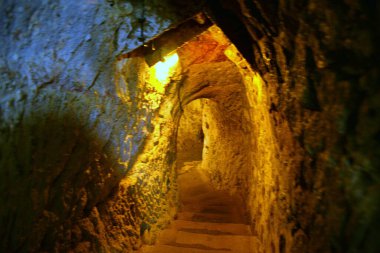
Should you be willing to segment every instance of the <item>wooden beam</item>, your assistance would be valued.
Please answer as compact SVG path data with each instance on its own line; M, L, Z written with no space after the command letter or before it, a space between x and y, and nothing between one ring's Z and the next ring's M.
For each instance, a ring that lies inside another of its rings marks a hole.
M176 27L169 29L152 39L148 41L143 45L126 54L121 55L118 57L119 59L135 57L145 57L147 64L151 66L163 59L164 56L169 54L181 46L185 43L203 32L209 28L213 24L205 14L201 13L187 20Z

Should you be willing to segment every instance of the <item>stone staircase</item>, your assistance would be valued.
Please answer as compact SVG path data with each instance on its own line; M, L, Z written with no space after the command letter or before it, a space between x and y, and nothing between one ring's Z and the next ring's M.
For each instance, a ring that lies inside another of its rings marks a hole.
M256 237L251 235L250 227L246 223L246 219L244 215L244 206L241 200L236 196L231 196L226 192L214 190L208 182L206 177L199 168L199 162L191 162L186 164L180 171L178 181L181 204L177 219L172 222L170 226L161 232L155 245L150 246L146 245L141 248L140 253L255 253L259 245Z

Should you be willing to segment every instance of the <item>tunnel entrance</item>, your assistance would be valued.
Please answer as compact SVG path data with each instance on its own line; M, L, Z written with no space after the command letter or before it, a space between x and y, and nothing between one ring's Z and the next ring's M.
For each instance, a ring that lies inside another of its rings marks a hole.
M231 193L230 189L217 188L212 184L210 176L214 175L215 171L211 171L208 166L213 162L219 166L227 166L231 164L225 161L231 158L228 151L224 145L228 134L219 121L213 117L222 117L214 111L217 107L217 103L209 99L204 98L195 100L185 106L178 126L177 143L177 179L179 198L179 208L176 218L168 228L161 232L158 238L157 245L149 248L143 248L143 252L157 252L164 249L168 252L194 252L198 250L217 250L239 252L248 252L257 247L257 240L251 234L244 201L237 193ZM220 156L220 149L224 149L226 157ZM236 168L225 168L235 174ZM231 149L234 149L232 144Z
M178 87L177 110L180 117L177 138L177 167L181 167L185 161L189 162L202 160L201 167L209 177L214 187L221 189L227 189L232 193L236 193L242 196L247 195L247 170L249 166L249 155L251 121L249 101L246 94L245 80L236 63L230 58L231 54L239 55L236 49L217 26L212 26L204 32L186 43L177 50L180 59L182 70L182 81ZM237 64L243 64L243 58Z
M219 27L198 19L197 23L187 27L181 26L146 44L148 49L140 48L120 60L120 83L117 88L121 98L128 100L132 88L127 84L133 82L130 71L138 70L137 82L143 94L142 106L156 111L156 116L152 118L153 128L147 129L150 133L142 151L125 183L124 188L138 187L147 197L148 201L137 200L136 209L145 211L141 216L140 234L144 244L151 244L156 241L155 236L159 233L157 247L143 247L142 252L188 252L202 245L203 249L237 250L239 252L248 252L257 247L256 239L249 233L253 210L249 205L257 188L262 189L252 183L255 172L253 162L260 161L260 169L269 170L263 181L267 184L272 182L270 171L274 152L272 143L271 128L269 121L262 81ZM186 29L198 28L202 26L198 34L188 38ZM151 52L153 43L158 48ZM226 235L223 241L219 235ZM141 187L139 182L149 190ZM235 239L229 238L232 234Z
M245 200L248 194L250 160L251 130L250 106L247 96L244 76L239 70L241 64L247 64L241 57L238 63L231 59L240 55L236 49L217 26L212 26L204 32L190 40L176 50L181 67L180 82L173 90L175 103L172 115L178 118L176 142L176 165L179 200L179 208L176 218L168 228L164 230L158 238L158 245L152 248L146 248L144 252L156 252L166 247L167 252L188 252L182 250L208 249L219 250L230 250L240 252L248 252L257 247L255 239L250 232L249 221Z

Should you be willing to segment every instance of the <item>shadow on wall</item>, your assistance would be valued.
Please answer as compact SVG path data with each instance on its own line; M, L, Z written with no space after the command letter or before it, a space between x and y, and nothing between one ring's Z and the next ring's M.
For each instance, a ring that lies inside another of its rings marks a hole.
M134 128L136 132L126 141L126 125L131 130L136 123L142 127L144 122L134 122L135 118L128 118L128 112L124 104L118 104L110 99L49 92L30 99L12 100L0 104L0 238L0 248L6 252L29 252L58 250L65 251L74 248L76 244L83 241L99 245L104 244L98 240L106 240L101 222L94 220L94 212L97 213L96 206L108 199L117 189L118 184L130 167L136 153L144 141L143 127ZM91 220L82 220L91 215Z

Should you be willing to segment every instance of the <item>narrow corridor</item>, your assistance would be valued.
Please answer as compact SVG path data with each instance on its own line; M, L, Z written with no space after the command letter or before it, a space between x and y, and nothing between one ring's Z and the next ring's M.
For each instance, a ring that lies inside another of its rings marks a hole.
M176 220L171 223L169 227L162 231L158 238L156 245L150 246L143 246L141 253L220 253L226 252L241 253L254 253L253 249L258 247L256 237L252 236L244 214L244 205L238 196L230 196L226 191L219 191L212 188L205 174L201 171L199 161L185 162L183 167L179 171L178 181L180 204L179 212Z

